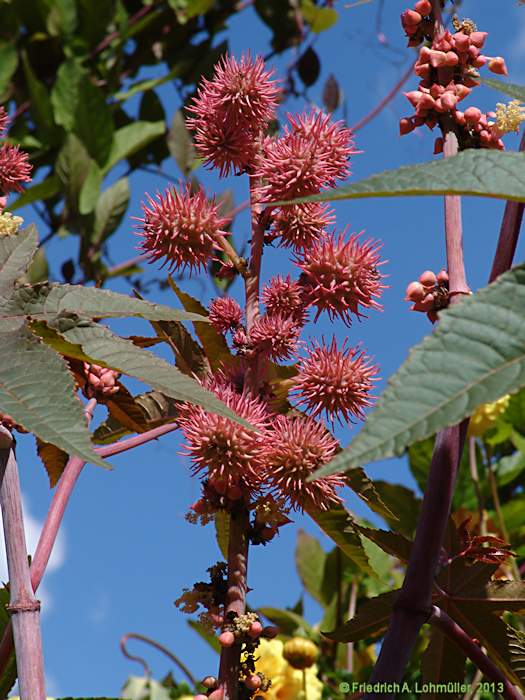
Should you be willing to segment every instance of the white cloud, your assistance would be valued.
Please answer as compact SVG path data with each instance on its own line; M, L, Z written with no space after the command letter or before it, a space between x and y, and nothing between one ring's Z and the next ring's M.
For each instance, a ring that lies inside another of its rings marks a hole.
M107 592L100 593L94 606L88 611L88 618L93 625L100 625L104 623L108 617L110 610L110 599Z
M33 516L27 502L24 498L22 505L24 517L26 541L28 553L32 555L36 548L42 527L43 523ZM62 566L65 559L65 544L63 532L61 531L58 536L46 569L46 575ZM7 564L4 541L3 525L0 517L0 581L7 582L9 577L8 576ZM44 583L40 585L37 594L37 598L42 602L42 612L46 613L52 608L52 600L49 592Z

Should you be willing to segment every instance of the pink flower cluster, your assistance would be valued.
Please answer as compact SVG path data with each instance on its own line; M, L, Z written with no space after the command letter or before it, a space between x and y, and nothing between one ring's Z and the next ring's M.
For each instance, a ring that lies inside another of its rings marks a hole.
M405 300L413 302L411 310L422 312L426 313L430 321L434 324L438 319L437 312L442 309L447 307L449 302L449 277L446 270L442 270L436 275L432 270L427 270L421 274L417 281L412 281L408 286L406 292Z
M12 145L4 142L0 148L0 197L4 198L12 192L19 192L23 191L23 183L31 181L30 175L32 167L28 160L28 154L22 151L18 145ZM8 116L3 106L0 106L0 137L4 135L9 121Z
M91 364L84 362L83 366L85 377L85 384L83 391L87 398L96 398L101 402L110 398L120 390L118 382L121 373L109 368L105 368L95 364Z
M489 121L497 115L492 112L485 114L476 107L470 107L462 111L458 109L458 104L471 94L472 89L480 84L478 69L487 64L489 69L499 75L507 75L507 69L503 58L485 56L482 51L488 32L480 32L470 20L455 21L455 32L445 31L435 36L435 20L429 0L419 0L413 10L406 10L401 17L402 25L409 39L409 46L417 46L426 38L432 45L421 47L414 71L421 79L418 89L404 94L416 111L413 116L400 119L400 135L409 133L419 126L425 125L431 129L449 119L454 119L461 148L482 148L503 149L502 134L496 121ZM443 138L437 138L435 146L435 154L443 151Z

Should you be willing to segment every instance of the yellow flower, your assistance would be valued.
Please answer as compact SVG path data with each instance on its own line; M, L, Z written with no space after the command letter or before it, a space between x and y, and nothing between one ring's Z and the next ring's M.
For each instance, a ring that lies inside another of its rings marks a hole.
M518 100L512 100L507 104L501 103L497 103L496 108L496 129L502 134L514 131L519 131L521 122L525 120L525 107L521 106L521 102Z
M499 418L506 410L510 399L510 395L506 395L495 402L491 403L483 404L476 409L470 420L468 431L468 437L477 437L481 436L494 426Z
M17 233L23 221L22 217L16 216L9 212L6 211L0 214L0 238L5 236L9 236L13 235Z
M316 664L304 671L296 670L291 667L283 657L283 642L279 640L269 640L261 639L260 644L256 652L256 657L260 657L256 662L256 672L262 672L267 679L273 681L270 689L264 693L258 692L258 694L268 700L321 700L323 684L317 677L318 670ZM306 697L303 688L303 672L305 676Z

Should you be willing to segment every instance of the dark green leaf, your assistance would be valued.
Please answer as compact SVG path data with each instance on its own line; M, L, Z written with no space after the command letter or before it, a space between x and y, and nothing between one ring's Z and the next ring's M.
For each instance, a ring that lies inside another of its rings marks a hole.
M184 176L188 177L192 170L196 159L196 153L190 133L186 127L184 117L182 111L178 110L173 117L172 124L167 137L168 148Z
M115 231L122 220L128 206L130 195L128 178L125 177L118 180L105 190L97 201L95 208L95 217L92 241L95 246L99 244Z
M484 149L477 150L469 149L453 157L412 166L406 166L374 175L362 181L347 185L312 196L291 200L288 204L309 201L334 201L342 199L424 195L442 195L449 194L483 196L516 201L525 201L525 154L513 152L492 151ZM273 202L273 206L284 202Z
M0 98L3 96L10 82L12 77L16 70L18 63L18 55L14 43L7 41L0 41Z
M482 84L494 89L522 102L525 102L525 87L493 78L483 78L481 80Z
M289 610L280 609L268 607L257 608L257 611L277 626L278 626L281 634L293 636L302 631L309 637L316 637L313 630L303 617Z
M0 238L0 304L10 297L13 291L17 279L26 271L36 252L38 244L38 238L36 229L34 225L30 225L26 229L14 236L4 236Z
M317 539L309 535L302 528L298 533L295 554L295 559L297 571L305 589L313 598L323 605L325 602L322 592L322 587L327 554L323 549Z
M165 133L166 128L163 121L153 122L135 121L119 129L114 133L113 140L110 152L104 167L104 172L107 173L111 168L122 160L128 158L157 138Z
M350 620L335 630L328 632L322 631L324 636L334 641L343 643L354 642L370 638L376 639L387 629L393 606L398 594L398 590L394 590L382 594L376 597L367 600L362 604L358 606L357 614Z
M60 179L55 175L51 175L43 181L33 185L25 190L13 203L9 205L9 210L13 211L36 201L42 201L54 196L60 191Z
M92 161L90 169L81 189L79 197L79 212L84 215L91 213L95 207L100 194L100 190L103 178L102 172L96 162Z
M338 454L331 463L319 471L318 475L348 470L360 464L400 454L412 443L422 439L449 425L454 425L470 414L482 403L494 401L508 392L515 392L525 384L525 325L522 311L525 307L525 265L502 275L492 284L440 314L441 320L436 330L412 351L409 358L390 380L389 385L362 430L347 449Z

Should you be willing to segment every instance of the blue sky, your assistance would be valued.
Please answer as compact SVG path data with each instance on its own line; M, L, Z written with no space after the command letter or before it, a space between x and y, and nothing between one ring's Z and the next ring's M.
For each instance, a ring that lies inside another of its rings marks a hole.
M216 657L187 625L185 616L172 605L182 590L203 577L207 568L219 558L212 528L191 526L183 519L188 506L199 497L199 482L189 477L188 462L179 455L181 441L176 433L113 460L114 470L110 472L91 466L86 467L69 505L57 554L43 585L43 636L50 695L118 695L126 677L140 668L122 657L117 644L122 635L132 630L154 637L178 654L198 677L217 671ZM341 202L336 205L338 229L348 226L383 241L388 287L383 296L384 312L371 312L369 318L347 330L338 323L332 328L325 318L307 328L304 336L349 336L352 345L360 341L379 364L384 380L405 360L409 348L431 330L423 314L410 313L403 299L406 284L427 268L438 270L445 264L441 198L402 198ZM406 69L413 56L404 46L398 17L407 4L398 0L385 1L380 28L376 24L379 1L341 10L339 23L315 42L322 61L322 76L308 97L317 103L327 74L334 73L343 89L349 124L355 123L379 101ZM357 147L364 152L352 159L353 180L379 171L432 158L433 136L426 130L399 138L398 119L411 113L409 105L401 94L369 125L357 134ZM317 527L298 515L268 547L253 548L249 565L250 602L253 607L294 605L302 591L293 566L293 554L299 526L315 535ZM495 2L464 0L461 15L473 18L481 29L491 29L485 53L506 56L512 82L525 83L525 10L513 0ZM486 284L504 203L467 198L464 203L465 255L470 286L475 289ZM20 437L19 458L31 550L34 545L51 496L46 475L35 455L31 437ZM268 53L270 35L249 8L231 22L228 35L232 52ZM163 179L140 172L133 177L129 216L138 215L145 191L152 193L167 186ZM131 233L131 221L127 217L111 244L112 260L120 262L135 256L136 239ZM371 477L413 484L403 459L372 464L367 470ZM237 204L247 198L244 178L222 181L202 170L198 174L211 193L232 188ZM270 249L264 260L263 278L292 270L285 251ZM488 109L503 97L482 87L469 102ZM180 106L176 91L168 84L160 92L169 118ZM53 242L48 250L53 269L53 253L75 252L77 239ZM158 677L171 669L167 661L152 652L146 656ZM190 282L184 288L207 301L214 295L211 286ZM233 231L236 242L248 239L247 218L240 216ZM126 334L147 329L137 322L122 322L116 327ZM150 299L177 305L171 292L154 293ZM368 513L350 493L346 505L360 515ZM307 606L307 617L315 623L318 610L310 600ZM292 57L288 54L272 63L281 72ZM344 445L352 438L350 429L337 432ZM174 161L165 162L165 171L178 175ZM128 293L130 288L120 280L111 288ZM289 111L303 109L304 103L287 103ZM35 220L33 210L22 212L28 223ZM241 299L242 291L236 283L231 292ZM378 31L384 33L388 46L378 42ZM508 148L516 148L516 138L507 138ZM524 260L521 245L516 260ZM417 85L414 77L406 89ZM146 278L157 272L147 269Z

